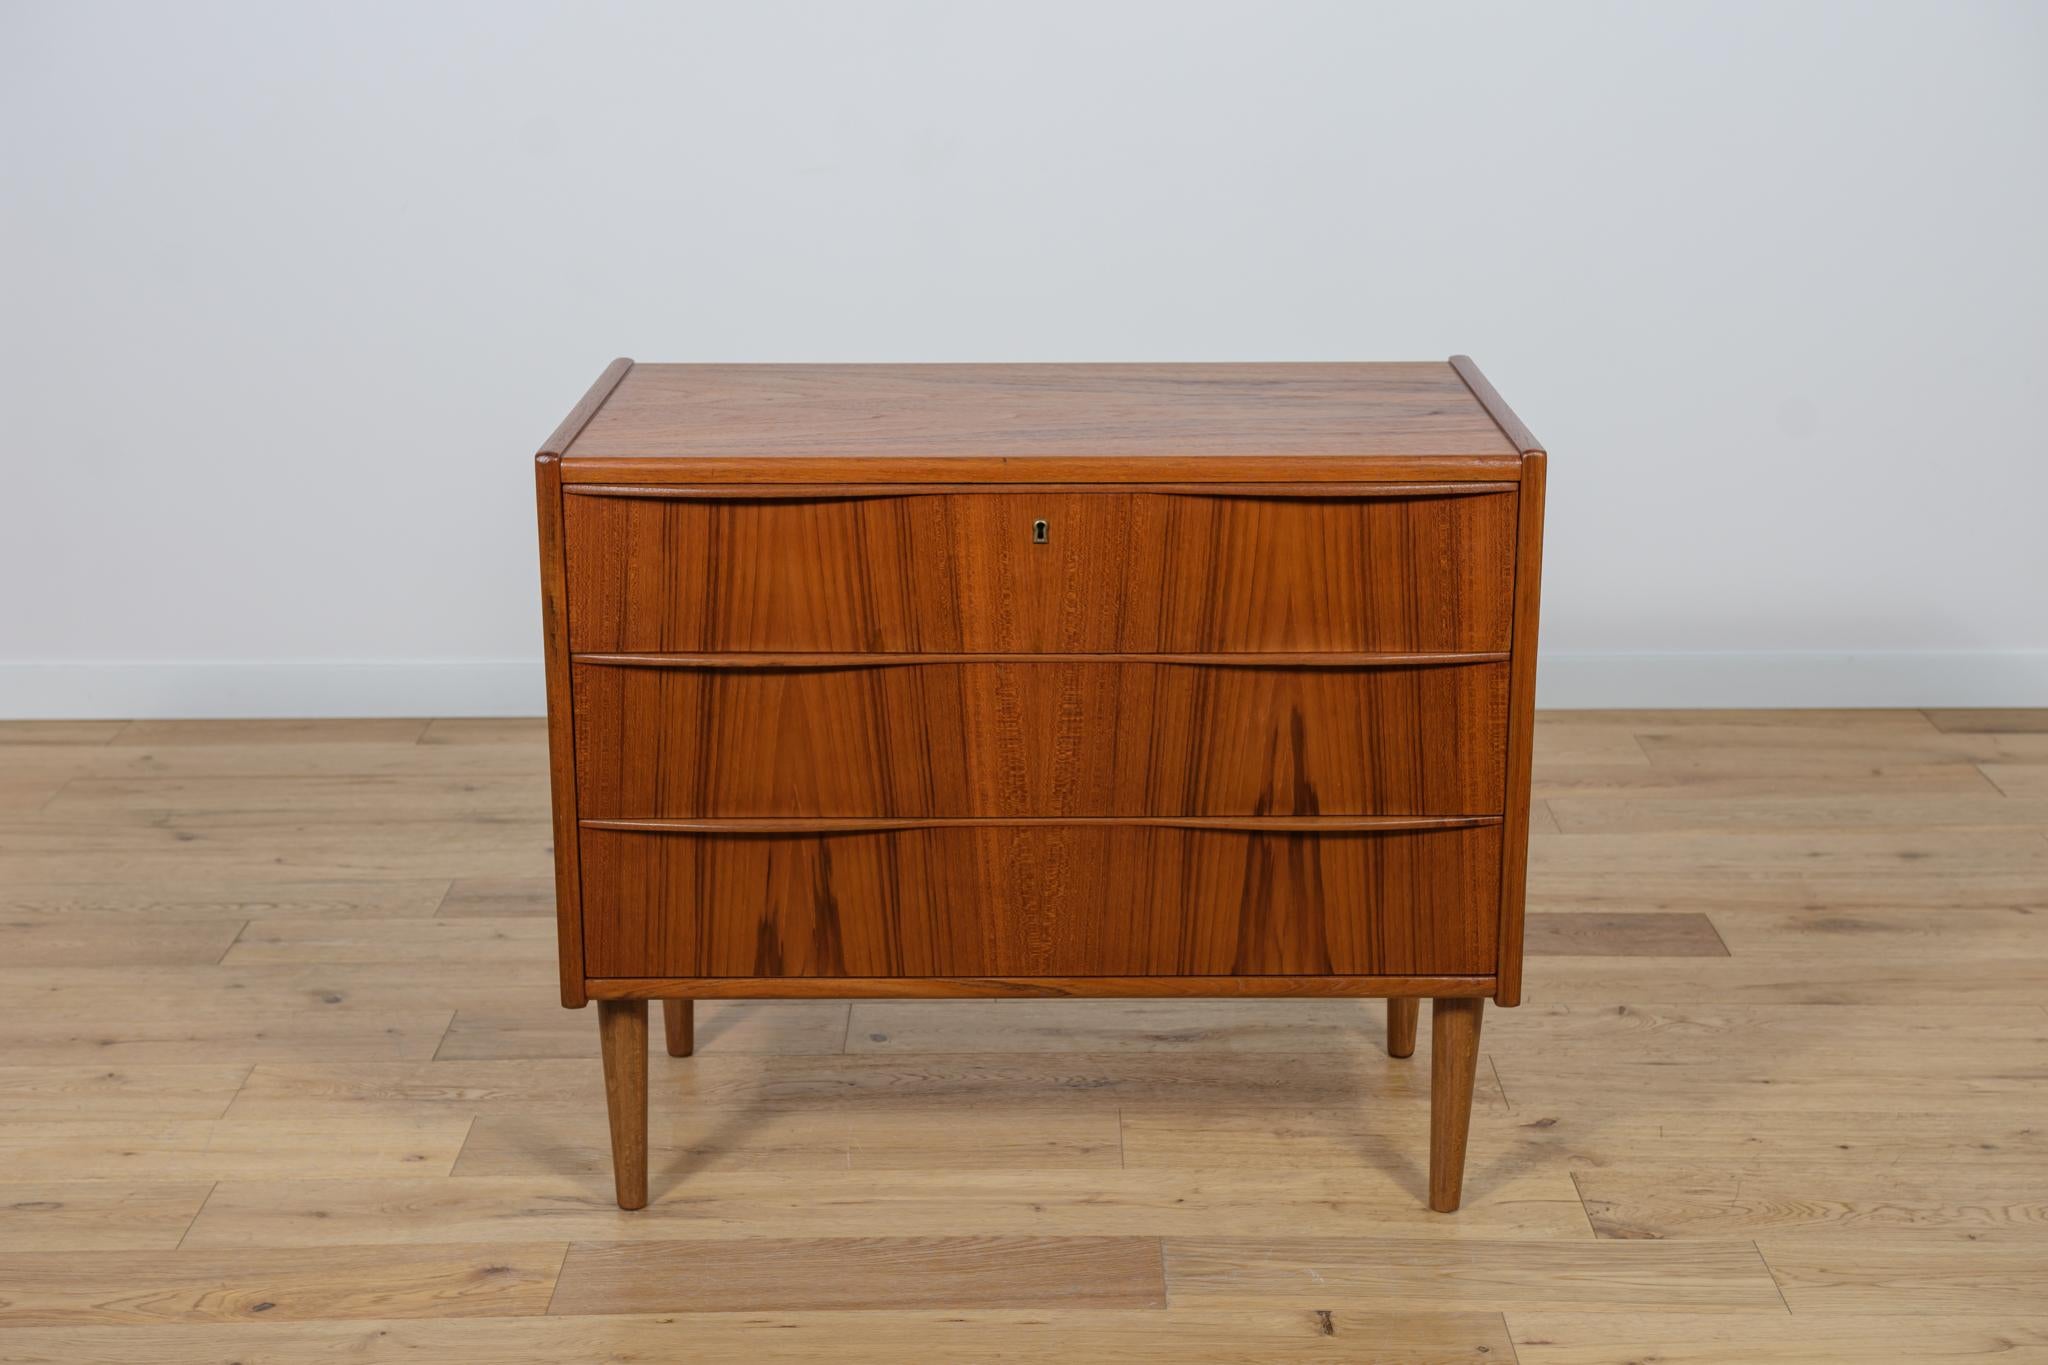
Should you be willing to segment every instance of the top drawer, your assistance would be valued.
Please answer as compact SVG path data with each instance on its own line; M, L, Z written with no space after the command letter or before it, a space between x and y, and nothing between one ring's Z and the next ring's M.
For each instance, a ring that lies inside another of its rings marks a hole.
M564 498L571 648L578 653L631 652L1500 652L1509 648L1515 494L1298 497L1181 492L909 493L750 498L592 494L568 488Z

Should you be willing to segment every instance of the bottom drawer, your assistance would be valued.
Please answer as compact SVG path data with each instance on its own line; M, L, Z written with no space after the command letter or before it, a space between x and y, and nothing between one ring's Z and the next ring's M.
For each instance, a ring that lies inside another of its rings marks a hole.
M820 833L653 832L583 829L580 841L586 968L590 977L935 977L955 976L1486 975L1495 971L1500 826L1303 833L1098 824L962 825Z

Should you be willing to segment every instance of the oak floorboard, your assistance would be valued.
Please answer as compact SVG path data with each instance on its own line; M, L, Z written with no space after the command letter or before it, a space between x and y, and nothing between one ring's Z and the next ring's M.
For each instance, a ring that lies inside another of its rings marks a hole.
M151 1120L8 1120L0 1126L0 1180L215 1180L293 1177L436 1177L449 1175L468 1133L469 1121L453 1113L336 1121L203 1119Z
M112 931L100 941L111 949L130 929L185 919L241 921L260 916L429 916L441 905L449 885L448 879L398 880L356 879L322 882L264 880L239 882L187 876L172 880L112 881L0 882L0 915L69 913L133 916L125 926L103 920L101 927Z
M1404 1061L1385 1056L1381 1004L1365 1001L700 1002L697 1057L652 1059L650 1207L625 1215L613 1203L593 1014L557 1006L545 734L537 721L1 724L0 945L0 1239L1 1361L551 1360L598 1352L703 1358L1510 1361L1526 1364L1951 1358L2048 1361L2048 1259L2048 712L1551 712L1538 721L1526 1006L1488 1015L1462 1211L1450 1219L1425 1209L1429 1037ZM758 1310L543 1315L568 1242L630 1268L616 1292L668 1294L649 1244L680 1244L702 1266L740 1246L909 1243L943 1272L949 1247L1103 1238L1199 1249L1169 1307L882 1308L910 1276L885 1273L859 1311L816 1309L815 1275L769 1257L740 1277Z
M369 1246L347 1248L26 1253L0 1251L0 1350L15 1327L257 1321L270 1322L539 1314L545 1312L565 1250L561 1244L495 1245L484 1247L441 1245L411 1247Z
M61 781L0 775L0 814L19 812L33 812L41 810L53 800L66 784Z
M822 1239L753 1239L719 1242L572 1243L548 1311L555 1316L591 1313L948 1308L1165 1308L1166 1300L1159 1241L1149 1237L875 1237Z
M1064 1000L1021 999L990 1001L855 1001L845 1044L849 1053L987 1054L1130 1051L1311 1054L1324 1051L1363 1050L1385 1034L1385 1003L1365 1000L1188 1000L1184 999Z
M1861 1314L1799 1314L1782 1318L1723 1314L1575 1313L1534 1310L1510 1312L1506 1319L1518 1365L1723 1365L1735 1360L1752 1365L1839 1365L1843 1362L1908 1361L1984 1361L2004 1365L2048 1364L2048 1315L2031 1317L1982 1315L1874 1319Z
M109 743L122 746L218 746L260 744L317 744L416 743L429 727L427 718L351 719L327 718L229 718L211 719L134 720L114 735Z
M170 1250L177 1246L213 1188L213 1181L82 1180L67 1171L61 1179L36 1182L9 1166L0 1185L0 1249L11 1252L130 1250Z
M2048 1164L2048 1098L2016 1104L1999 1100L1938 1111L1770 1109L1722 1107L1661 1110L1621 1097L1604 1102L1578 1092L1523 1091L1514 1110L1475 1113L1469 1142L1468 1185L1497 1192L1549 1174L1662 1167L1767 1173L1780 1166L1871 1174L1898 1165L1947 1165L1958 1173L1980 1172L1991 1187L2007 1172L2027 1172ZM1404 1154L1416 1170L1413 1143L1427 1132L1421 1119L1382 1120L1350 1108L1246 1108L1138 1106L1123 1109L1121 1124L1126 1167L1195 1170L1339 1169L1362 1163L1398 1165ZM1664 1098L1652 1090L1649 1104Z
M0 1123L55 1120L212 1119L221 1117L253 1070L249 1063L216 1062L185 1064L109 1065L104 1062L49 1065L0 1064ZM0 1013L0 1024L10 1016Z
M1334 1066L1328 1054L1214 1053L1195 1068L1171 1053L1103 1052L821 1057L702 1054L659 1070L649 1092L652 1110L696 1104L773 1106L824 1101L843 1107L894 1107L910 1101L1044 1109L1111 1109L1133 1103L1169 1100L1199 1104L1427 1104L1428 1076L1377 1055L1345 1056ZM444 1105L481 1113L586 1105L602 1097L602 1078L580 1059L538 1059L511 1061L260 1063L235 1099L231 1116L342 1115L379 1109L402 1112L416 1105ZM1483 1073L1473 1104L1481 1110L1503 1104L1498 1090Z
M1582 913L1552 911L1529 914L1526 919L1525 953L1530 956L1617 957L1726 957L1730 953L1707 916L1697 913Z
M551 921L556 912L556 887L551 877L513 878L487 877L465 877L451 881L437 909L438 914L445 917L534 915L547 917Z
M1738 1238L1817 1232L1875 1238L1905 1235L1976 1239L1989 1229L2029 1232L2048 1241L2048 1166L1970 1166L1943 1164L1843 1170L1841 1163L1802 1166L1778 1162L1765 1169L1707 1169L1646 1164L1626 1168L1575 1171L1575 1178L1595 1231L1602 1237L1631 1239Z
M909 1361L1000 1361L1016 1365L1239 1365L1246 1361L1297 1360L1369 1362L1373 1365L1498 1365L1513 1355L1500 1314L1263 1309L1097 1309L1095 1308L715 1312L311 1323L195 1324L169 1329L152 1327L17 1329L0 1337L0 1362L42 1365L223 1365L271 1365L333 1359L368 1365L430 1361L440 1365L556 1365L569 1360L817 1361L827 1365L901 1365Z
M616 1207L609 1174L382 1180L225 1181L216 1189L185 1240L187 1246L345 1246L364 1242L529 1241L555 1236L578 1240L729 1239L739 1237L850 1237L885 1231L891 1235L1096 1236L1353 1234L1363 1227L1394 1240L1433 1243L1475 1238L1593 1241L1568 1172L1554 1168L1471 1185L1457 1220L1432 1219L1417 1194L1424 1169L1392 1173L1364 1161L1334 1169L1291 1171L1126 1170L810 1170L797 1177L782 1169L650 1172L648 1207L627 1215Z
M2033 823L2048 826L2048 765L2048 763L1984 763L1978 768L2007 800L2006 804L2016 807L2035 817Z
M131 722L122 720L69 721L64 720L0 720L0 746L48 745L53 746L96 746L106 744Z
M1851 1229L1831 1236L1764 1236L1756 1241L1793 1313L1854 1313L1872 1315L1951 1315L1974 1314L2021 1316L2041 1313L2043 1285L2048 1285L2048 1239L2033 1227L1985 1232L1969 1239L1874 1237ZM1667 1242L1641 1245L1681 1246L1706 1244Z
M201 779L233 777L288 779L371 777L440 781L463 777L505 777L545 783L545 746L502 744L428 744L400 742L101 745L97 747L17 745L6 748L6 771L19 778L98 779Z
M598 1034L589 1012L565 1010L553 1001L529 992L501 1005L483 1001L458 1011L434 1059L440 1061L522 1058L598 1058ZM699 1054L712 1047L721 1055L839 1054L845 1049L849 1012L846 1001L695 1001L696 1048Z
M75 779L39 808L49 821L173 822L183 827L270 828L316 819L337 824L367 823L386 826L413 820L544 823L549 819L548 788L532 774L472 775L429 777L420 775L119 777Z
M455 918L438 916L415 919L262 916L252 919L220 960L224 966L267 964L443 963L450 967L497 966L507 962L554 964L556 925L535 917Z
M0 916L0 961L13 968L49 968L98 965L208 965L218 963L248 922L245 918L230 915L218 918L136 916L132 914L13 909Z
M1115 1168L1123 1165L1117 1114L1108 1110L1041 1113L1009 1108L960 1112L920 1104L895 1112L810 1106L785 1109L694 1108L651 1116L647 1156L652 1176L687 1194L693 1175L710 1170L906 1169L910 1170L1057 1169ZM453 1173L459 1176L546 1176L556 1173L607 1175L612 1168L608 1132L603 1116L557 1111L523 1116L489 1115L476 1119Z
M2048 708L1986 708L1982 709L1929 709L1924 713L1935 727L1947 733L2048 733Z
M543 717L467 717L463 718L438 718L431 720L417 742L422 745L520 745L544 750L547 740L547 720Z
M1466 1241L1418 1243L1388 1238L1286 1237L1282 1238L1170 1237L1165 1240L1168 1293L1174 1306L1256 1305L1374 1307L1426 1302L1440 1309L1483 1311L1570 1307L1583 1309L1739 1312L1783 1316L1787 1309L1752 1243Z

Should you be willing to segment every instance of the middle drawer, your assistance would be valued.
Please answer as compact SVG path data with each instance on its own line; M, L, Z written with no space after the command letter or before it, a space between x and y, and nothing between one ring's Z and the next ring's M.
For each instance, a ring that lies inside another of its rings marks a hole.
M869 662L812 666L577 664L573 676L578 807L582 818L901 817L1089 817L1303 815L1494 815L1503 810L1507 664L1498 662L1413 666L1329 667L1126 660Z

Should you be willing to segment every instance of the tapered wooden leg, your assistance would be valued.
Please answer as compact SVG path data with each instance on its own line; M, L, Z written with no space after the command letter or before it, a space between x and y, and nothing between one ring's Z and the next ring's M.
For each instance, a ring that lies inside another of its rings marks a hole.
M687 1057L692 1055L694 1048L694 1002L686 999L678 1000L671 999L662 1001L667 1051L672 1057Z
M1441 998L1432 1000L1432 1071L1430 1166L1430 1207L1439 1212L1454 1212L1460 1204L1483 1005L1481 998Z
M618 1205L623 1209L640 1209L647 1203L647 1136L648 1102L647 1011L645 1000L602 1000L597 1002Z
M1412 1057L1416 1042L1420 1000L1412 998L1392 998L1387 1001L1387 1047L1390 1055L1399 1058Z

